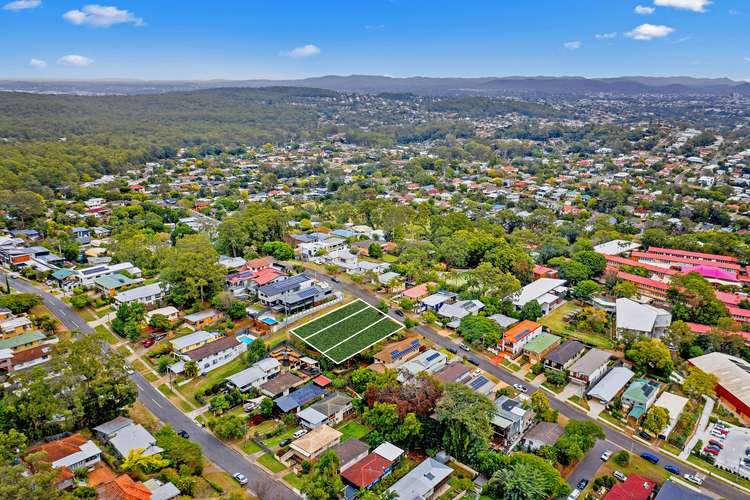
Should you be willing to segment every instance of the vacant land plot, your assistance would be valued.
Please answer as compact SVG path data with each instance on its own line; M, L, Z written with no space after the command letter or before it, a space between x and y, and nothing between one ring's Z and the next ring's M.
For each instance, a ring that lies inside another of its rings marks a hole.
M403 328L401 324L391 319L381 312L361 300L357 300L297 328L291 331L294 335L336 363L341 363Z

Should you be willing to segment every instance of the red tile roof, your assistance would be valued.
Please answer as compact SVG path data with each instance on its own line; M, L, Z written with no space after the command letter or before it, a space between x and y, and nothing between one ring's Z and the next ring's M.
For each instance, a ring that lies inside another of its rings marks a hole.
M382 477L385 472L393 463L379 455L372 453L356 463L341 473L342 477L352 484L361 489L369 487L375 482Z
M70 436L60 439L39 445L40 446L34 448L29 452L45 451L47 454L45 461L51 463L78 452L80 451L80 446L87 442L89 440L80 434L77 433Z
M620 271L618 274L618 278L638 284L648 286L665 291L669 289L670 285L652 279L639 276L627 273Z
M405 297L413 299L418 299L425 296L429 293L428 290L428 283L417 285L404 291L402 294Z
M642 476L631 474L625 482L616 484L603 499L607 500L647 500L655 488L656 483Z
M331 380L327 377L323 375L319 375L313 379L313 382L317 385L321 387L325 387L331 383Z
M260 269L253 274L251 278L254 281L260 286L267 284L280 276L285 275L282 271L275 268L264 268Z
M508 342L515 343L521 340L527 336L532 332L542 327L543 326L531 320L524 320L505 331L503 338Z
M705 253L688 251L676 249L672 249L656 247L651 247L647 250L652 253L682 257L688 257L727 262L738 262L738 259L735 257L716 254Z
M135 481L127 474L123 474L114 480L100 485L96 489L98 498L109 500L151 500L151 491L143 484Z

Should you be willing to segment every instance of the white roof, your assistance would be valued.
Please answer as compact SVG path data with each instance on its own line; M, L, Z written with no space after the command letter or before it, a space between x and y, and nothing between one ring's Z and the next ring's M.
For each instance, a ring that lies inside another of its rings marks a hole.
M199 331L189 334L183 337L177 338L170 341L174 349L181 350L197 343L210 341L218 337L219 333L200 330Z
M597 245L593 248L595 252L606 255L617 255L634 250L640 247L640 244L625 240L621 240L612 240L608 242Z
M628 382L634 376L634 372L625 367L616 367L611 370L587 393L589 397L594 397L603 401L611 401L615 396Z
M565 284L567 280L547 278L541 278L525 286L513 296L513 304L519 307L523 307L527 303L533 300L538 300L544 295Z
M157 315L169 316L180 313L178 309L172 306L165 306L167 307L158 308L150 311L145 314L149 318Z
M110 443L122 457L127 457L129 452L134 449L139 449L143 450L143 456L149 456L159 453L164 450L155 445L156 439L144 427L139 424L131 424L121 429L110 439Z
M655 402L654 405L668 410L669 416L669 422L667 426L668 431L664 434L668 434L677 422L681 413L688 402L688 398L664 391Z
M389 442L385 442L380 445L374 449L372 453L374 453L394 463L405 451Z
M13 318L0 323L0 328L4 331L9 330L13 330L16 328L24 326L31 324L31 320L25 316Z
M297 414L297 416L300 420L304 420L312 425L317 425L323 423L327 419L326 415L311 407L308 407Z
M114 299L119 302L129 302L151 296L155 296L161 294L162 291L160 283L155 283L123 291L115 295Z
M101 453L101 451L93 441L89 440L88 441L79 446L79 451L62 458L52 463L52 468L69 467Z
M205 319L210 318L218 314L215 309L208 309L184 316L185 321L194 321L192 322L199 321Z
M619 298L616 302L616 321L618 329L623 329L651 333L655 326L668 326L671 322L671 314L666 311L647 304L642 304L627 298Z

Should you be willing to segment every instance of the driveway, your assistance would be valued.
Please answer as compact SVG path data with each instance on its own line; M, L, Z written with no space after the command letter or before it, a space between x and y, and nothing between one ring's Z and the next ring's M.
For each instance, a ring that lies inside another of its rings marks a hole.
M585 456L580 463L576 467L569 476L567 481L571 488L575 489L577 484L581 479L585 479L591 482L595 476L597 470L601 467L603 463L600 457L605 450L612 449L610 444L603 440L597 440L594 446Z
M709 423L709 419L715 404L715 400L704 396L705 402L704 408L695 432L689 441L688 441L679 455L681 459L686 460L694 447L698 440L702 440L706 442L705 432Z

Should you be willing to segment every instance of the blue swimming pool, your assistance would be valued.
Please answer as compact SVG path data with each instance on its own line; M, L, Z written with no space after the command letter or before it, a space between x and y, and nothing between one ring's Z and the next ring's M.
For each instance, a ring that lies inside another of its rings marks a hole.
M272 326L278 323L274 318L270 317L266 317L261 319L262 322L270 326Z
M256 337L246 334L242 334L244 335L238 335L236 339L248 345L252 343L256 338Z

